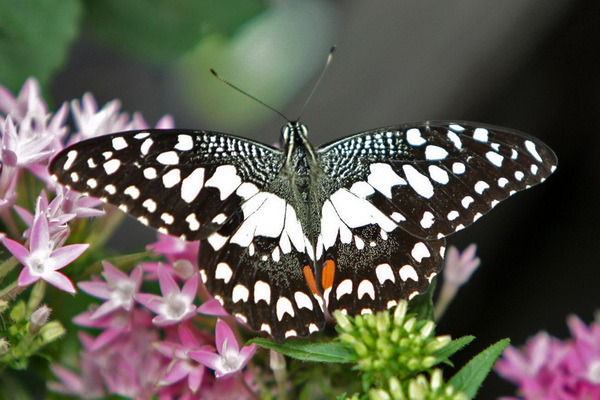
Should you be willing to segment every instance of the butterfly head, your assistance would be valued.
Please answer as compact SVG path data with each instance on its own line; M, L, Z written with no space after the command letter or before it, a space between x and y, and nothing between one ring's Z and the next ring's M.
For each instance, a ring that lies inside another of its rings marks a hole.
M281 132L281 137L280 141L281 143L281 147L284 148L287 143L298 142L303 142L306 140L308 132L307 126L297 121L291 121L282 127Z

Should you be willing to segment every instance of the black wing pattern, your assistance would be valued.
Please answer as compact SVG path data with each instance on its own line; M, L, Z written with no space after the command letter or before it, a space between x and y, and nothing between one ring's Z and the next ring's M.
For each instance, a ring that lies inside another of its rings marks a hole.
M281 168L283 157L280 150L249 140L215 132L182 130L143 130L107 135L75 144L57 155L50 165L51 174L60 182L78 191L92 195L117 206L158 231L191 240L202 240L199 264L201 276L209 291L233 314L256 330L266 331L281 340L284 336L305 335L323 327L324 319L320 297L307 283L305 266L312 265L312 246L308 247L294 208L284 200L266 190ZM283 207L280 220L269 224L268 214Z
M325 293L324 300L330 310L340 309L351 314L371 312L391 306L400 298L409 298L426 290L432 277L441 269L445 237L471 224L508 196L544 181L556 169L557 159L551 149L539 140L520 132L478 123L439 121L388 127L357 134L318 148L319 164L324 173L321 185L328 194L322 209L321 231L316 246L317 265L322 265L321 279Z

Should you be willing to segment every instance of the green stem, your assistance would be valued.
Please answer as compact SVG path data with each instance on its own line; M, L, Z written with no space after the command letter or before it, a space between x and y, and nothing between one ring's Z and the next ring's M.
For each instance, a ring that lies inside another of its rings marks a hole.
M19 261L14 257L10 257L10 258L6 260L0 264L0 280L3 278L18 265L19 265Z
M6 300L14 298L21 292L25 290L27 288L24 286L18 286L18 282L19 281L15 280L7 286L4 289L0 290L0 300Z

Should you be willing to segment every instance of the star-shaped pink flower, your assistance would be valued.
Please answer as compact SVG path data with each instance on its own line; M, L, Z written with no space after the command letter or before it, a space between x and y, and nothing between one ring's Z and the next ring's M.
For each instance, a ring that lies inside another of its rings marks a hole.
M129 276L109 263L103 261L103 275L107 282L95 281L82 282L78 283L79 288L91 295L98 298L106 300L101 306L97 308L91 316L92 319L100 318L118 309L123 309L130 312L135 302L135 296L139 290L142 279L142 271L140 266L134 268Z
M71 293L76 293L75 288L69 278L58 271L78 258L89 246L89 244L75 244L53 249L54 244L50 239L48 221L45 215L41 214L36 216L31 231L29 249L18 242L7 238L3 238L3 243L8 249L21 263L24 267L18 278L18 286L27 286L32 284L41 279L62 290Z
M187 355L198 362L215 371L216 378L223 378L239 372L244 368L256 352L257 348L256 344L242 347L241 349L233 332L229 326L223 321L219 319L216 326L216 345L218 354L204 349L193 351L189 351Z
M175 324L186 320L194 316L196 312L196 307L193 303L196 297L199 281L199 275L195 274L185 282L181 290L171 275L166 268L160 268L158 272L159 283L161 290L162 296L151 294L139 293L135 296L136 300L151 310L158 315L153 319L153 323L158 326L166 326Z

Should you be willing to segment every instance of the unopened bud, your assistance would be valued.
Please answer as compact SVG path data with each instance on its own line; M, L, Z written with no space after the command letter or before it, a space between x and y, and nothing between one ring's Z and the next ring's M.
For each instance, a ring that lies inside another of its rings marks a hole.
M193 276L197 272L194 266L189 260L182 259L176 261L172 264L174 272L183 280L187 280Z
M37 333L40 329L40 328L46 324L49 318L52 309L45 305L41 305L37 310L33 312L30 318L30 329L29 327L31 333Z

